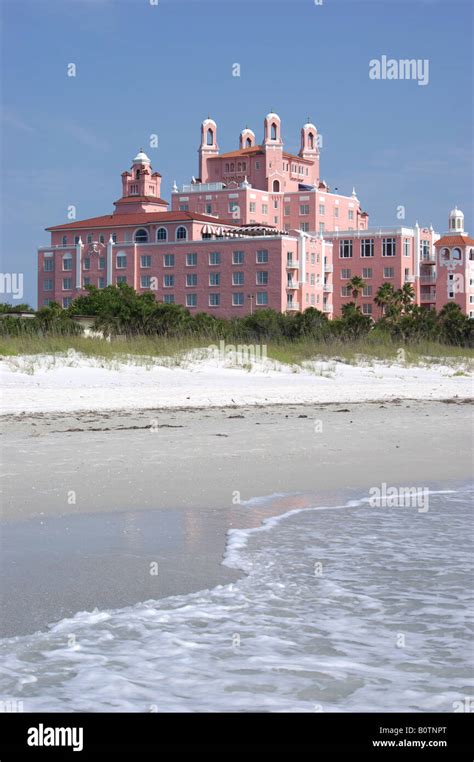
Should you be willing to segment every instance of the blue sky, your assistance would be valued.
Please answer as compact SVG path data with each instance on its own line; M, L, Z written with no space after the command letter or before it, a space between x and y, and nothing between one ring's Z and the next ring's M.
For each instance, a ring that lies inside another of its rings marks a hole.
M168 200L173 179L180 185L196 173L201 120L209 114L217 121L220 151L236 148L240 130L247 124L261 141L265 114L272 109L280 115L286 150L298 151L301 126L309 116L323 136L321 174L334 190L350 193L354 184L372 225L397 225L397 206L405 206L407 226L418 222L444 232L449 211L455 203L465 212L467 229L473 234L472 198L473 147L472 3L453 0L324 0L321 6L310 0L158 0L158 6L139 0L1 0L3 45L1 250L3 272L24 272L24 299L36 306L36 247L49 242L44 227L65 222L68 205L76 205L78 219L112 212L112 202L121 196L121 175L139 148L144 147L163 176L162 195ZM421 86L415 81L369 79L369 61L384 55L396 59L429 59L429 85ZM158 134L159 148L149 148L149 135ZM77 66L76 78L66 76L69 62ZM241 77L232 76L232 64L240 63Z

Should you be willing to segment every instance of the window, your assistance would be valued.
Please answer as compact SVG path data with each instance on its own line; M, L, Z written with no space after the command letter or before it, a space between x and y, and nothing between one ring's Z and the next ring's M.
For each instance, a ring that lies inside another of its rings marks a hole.
M235 306L243 306L244 304L244 293L242 292L236 292L232 293L232 305Z
M92 234L88 234L87 237L87 242L88 244L92 243L93 239L93 238Z
M315 254L313 251L311 254L311 264L314 265L315 263Z
M187 203L183 203L179 205L179 210L182 211L189 211L189 204Z
M219 252L211 252L209 255L209 265L213 266L218 265L220 265L221 261L221 256Z
M285 216L289 216L290 214L290 205L285 205L284 208L284 214Z
M407 257L410 256L410 240L408 239L404 239L403 246L404 257L405 256Z
M266 250L257 250L256 255L256 262L259 264L268 263L268 251Z
M361 239L361 257L374 257L374 239Z
M229 163L226 163L225 166L225 172L229 172L230 166L229 168Z
M163 284L165 288L169 288L174 286L174 275L168 274L170 275L164 275L163 282Z
M256 284L259 285L267 285L268 283L268 271L257 271L256 276Z
M385 257L396 256L396 238L382 238L382 256Z
M98 265L98 269L100 270L104 270L105 268L105 261L106 263L105 257L100 257L99 260Z
M244 252L242 251L234 251L232 255L232 264L236 265L239 264L243 264L244 262Z
M275 123L272 123L271 128L271 138L272 140L276 140L277 138L277 128Z
M144 243L148 242L148 232L144 229L140 229L135 232L134 241L137 243Z
M231 200L228 204L228 211L235 217L241 216L240 215L239 205L238 202L232 201Z
M194 274L187 274L186 277L186 287L193 287L197 286L197 282L198 282L197 278L197 274L193 273Z
M83 282L83 286L85 289L85 287L90 285L90 277L84 277Z
M187 294L186 297L186 306L191 308L197 306L197 294Z
M300 215L308 215L309 213L309 205L305 204L300 204L299 211Z
M311 273L310 278L310 285L313 286L315 285L315 274L313 273Z
M273 183L273 192L279 192L280 190L280 183L278 180L274 180Z
M208 203L205 206L205 213L211 215L212 213L212 204Z
M394 268L392 267L384 267L383 272L383 277L386 278L393 278L394 276Z
M166 228L160 227L157 231L156 236L156 240L159 241L166 241L167 239L167 232Z
M43 262L43 268L45 272L49 272L54 271L54 262L53 258L45 258Z
M278 209L278 199L274 199L273 204L274 209Z
M164 297L164 303L167 304L172 304L175 302L175 298L173 294L165 294Z
M112 242L115 243L117 242L117 236L114 232L111 237L112 237Z
M304 232L309 232L309 223L305 222L301 222L303 223L300 223L299 229Z
M339 243L339 258L352 258L352 239L342 239Z
M43 285L43 290L46 291L53 290L53 280L48 278L49 279L45 279Z
M260 163L261 162L257 161L256 160L255 165L256 170L259 170L260 168Z
M322 204L320 204L319 207L319 213L320 215L324 215L325 213L325 206Z
M186 240L187 238L187 231L185 227L181 226L177 228L176 233L176 240Z
M250 213L255 213L256 211L256 202L250 202L249 205L249 209Z
M372 304L370 303L366 303L362 304L362 312L363 314L371 316L372 314Z
M362 293L362 294L364 297L368 297L372 296L372 285L367 285L363 288Z
M69 254L63 256L63 271L71 271L72 269L72 256Z
M451 254L452 260L457 261L461 261L462 257L461 250L458 248L454 248Z
M352 291L351 287L347 286L342 286L341 289L341 296L344 297L350 296L352 295Z
M341 279L350 279L351 277L351 269L348 269L346 268L341 270Z
M262 204L262 214L266 215L267 213L268 215L268 205L266 204Z
M62 287L63 290L71 290L72 288L72 278L66 277L68 278L63 278Z
M103 244L105 243L105 238L103 234L100 234L99 237L99 242Z
M244 272L237 271L232 273L232 285L244 285Z
M219 286L220 284L220 273L216 272L211 272L209 275L209 285L212 286Z
M118 269L122 269L126 268L127 264L127 258L125 254L121 253L122 254L117 254L116 261L116 265Z
M263 306L268 305L268 292L264 291L266 292L257 292L256 297L256 304L259 306Z
M186 266L196 266L197 264L197 253L191 253L186 255Z
M140 284L141 288L150 288L151 284L151 276L149 275L141 275L140 278Z
M101 289L105 288L105 278L103 277L99 277L98 282L98 288Z
M325 225L324 222L320 222L319 225L319 232L322 233L323 233L325 229Z
M430 259L430 245L429 241L421 241L420 244L420 251L421 259L427 260Z
M65 234L62 238L62 246L67 246L67 242L68 240L66 235Z
M70 297L63 297L62 302L63 309L64 308L66 308L70 306L72 302L72 298Z
M363 279L371 279L373 274L372 268L363 268L362 273L362 275Z
M88 270L90 270L90 257L85 257L83 261L83 269L87 271Z
M349 210L348 213L348 220L352 220L354 219L354 215L353 210Z
M124 275L119 275L121 276L117 276L116 281L117 285L124 284L128 283L127 282L127 277Z
M213 136L213 131L210 127L207 131L206 138L206 142L208 146L212 146L214 141Z
M140 258L140 267L143 268L147 268L151 267L151 256L149 255L141 255Z
M209 294L209 306L214 307L219 306L220 304L220 294L214 293L213 294Z
M339 216L339 209L340 208L336 207L334 209L334 217L338 218Z
M139 185L137 184L131 184L130 187L130 195L138 195L139 191ZM136 177L138 178L139 176L138 171Z
M168 255L164 255L163 260L164 267L174 267L175 263L175 258L173 254L166 254Z

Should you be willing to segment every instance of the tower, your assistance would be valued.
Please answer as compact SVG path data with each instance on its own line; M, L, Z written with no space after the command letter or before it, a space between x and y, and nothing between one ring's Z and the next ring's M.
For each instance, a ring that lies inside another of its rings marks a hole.
M208 165L208 159L218 155L219 151L217 143L217 126L214 120L209 117L201 123L201 143L198 151L199 155L199 176L202 183L210 182L210 173Z
M451 234L456 233L460 235L465 235L464 230L464 213L455 206L451 211L449 215L449 231Z
M124 213L142 211L155 211L159 208L166 210L167 202L161 199L161 173L152 171L150 158L141 149L134 158L130 169L122 173L122 198L115 202L116 213Z
M266 117L264 121L264 140L265 162L266 176L268 184L268 190L272 192L279 192L283 191L284 184L283 165L283 142L281 136L281 121L278 115L271 111Z
M246 128L241 131L239 138L239 148L241 149L250 148L255 146L255 136L254 132L250 129L246 127Z

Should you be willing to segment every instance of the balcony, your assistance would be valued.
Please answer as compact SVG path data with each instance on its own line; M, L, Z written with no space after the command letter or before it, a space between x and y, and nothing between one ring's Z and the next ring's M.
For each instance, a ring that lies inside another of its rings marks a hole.
M328 304L327 303L323 304L323 312L326 313L331 313L333 310L332 304Z
M287 308L286 306L287 311L299 311L300 307L299 303L294 301L290 301L292 302L287 302Z
M323 268L324 272L332 273L333 271L333 265L324 263Z
M426 292L421 292L420 297L420 301L423 303L434 303L436 300L436 292L435 290L431 290Z
M414 283L415 281L415 276L413 275L407 275L409 276L405 276L404 281L406 283Z
M292 281L288 281L286 287L288 289L297 289L298 287L298 282L296 281L290 280Z
M332 293L333 291L333 284L325 283L323 285L323 291L326 292Z
M434 253L431 253L427 255L426 254L421 257L420 262L421 265L435 265L436 263L436 257Z
M182 186L182 191L172 191L175 193L182 193L180 194L198 192L203 193L222 190L225 188L225 184L221 182L214 183L200 183L186 184Z
M421 274L420 279L421 284L435 284L436 282L436 275L422 275Z
M298 269L299 265L299 260L295 260L291 259L292 260L287 260L286 264L286 268L289 269Z

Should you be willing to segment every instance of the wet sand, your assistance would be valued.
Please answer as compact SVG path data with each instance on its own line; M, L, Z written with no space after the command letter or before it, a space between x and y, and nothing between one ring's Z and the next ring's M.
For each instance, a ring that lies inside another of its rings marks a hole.
M149 599L198 590L234 580L239 574L220 565L229 527L258 525L265 516L295 507L336 502L366 493L370 486L381 485L446 487L450 483L468 480L472 472L472 407L467 403L402 401L382 404L308 405L121 413L39 414L9 417L3 421L2 480L4 487L2 531L2 636L31 632L78 611L122 606ZM249 499L276 493L292 494L268 505L245 505Z

